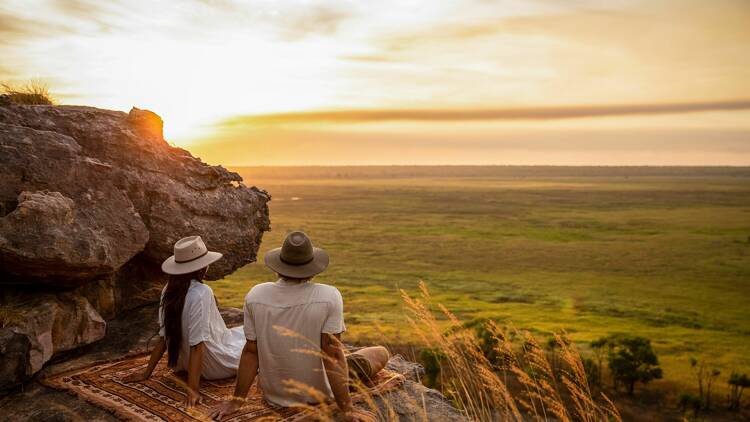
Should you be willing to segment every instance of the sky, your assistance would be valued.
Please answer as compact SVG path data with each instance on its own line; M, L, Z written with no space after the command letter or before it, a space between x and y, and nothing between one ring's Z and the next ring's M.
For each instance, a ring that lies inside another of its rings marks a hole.
M58 102L127 111L133 106L150 109L164 117L166 139L212 164L239 165L484 164L630 165L750 165L750 0L445 0L437 1L191 0L171 1L3 0L0 4L0 81L20 85L32 79L47 84Z

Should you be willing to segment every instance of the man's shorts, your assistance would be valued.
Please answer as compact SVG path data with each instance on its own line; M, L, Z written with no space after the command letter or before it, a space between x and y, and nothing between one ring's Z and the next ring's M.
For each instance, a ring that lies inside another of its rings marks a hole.
M359 380L361 382L366 383L370 381L372 377L372 368L369 360L365 356L355 353L349 353L346 357L349 373L351 381L355 381Z

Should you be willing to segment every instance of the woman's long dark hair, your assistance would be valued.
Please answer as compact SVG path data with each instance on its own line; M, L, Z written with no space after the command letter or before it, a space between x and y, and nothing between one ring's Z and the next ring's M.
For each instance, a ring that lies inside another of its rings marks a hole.
M176 367L182 342L182 314L185 302L185 297L190 286L191 280L202 281L207 269L205 268L194 272L181 275L170 275L161 303L162 311L162 320L164 325L165 341L167 346L168 360L168 366L172 368Z

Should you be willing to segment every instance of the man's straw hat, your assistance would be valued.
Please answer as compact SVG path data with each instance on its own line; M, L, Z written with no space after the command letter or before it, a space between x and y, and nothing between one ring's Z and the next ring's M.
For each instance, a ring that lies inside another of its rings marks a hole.
M327 267L329 262L329 258L326 252L322 249L313 246L312 242L304 232L299 231L295 231L288 234L281 248L274 249L266 253L265 258L265 264L271 269L281 275L292 278L308 278L316 275L324 271Z
M168 274L174 275L178 275L190 273L199 270L208 266L222 257L221 253L209 251L202 240L200 236L191 236L180 239L174 244L174 255L166 259L162 265L162 271Z

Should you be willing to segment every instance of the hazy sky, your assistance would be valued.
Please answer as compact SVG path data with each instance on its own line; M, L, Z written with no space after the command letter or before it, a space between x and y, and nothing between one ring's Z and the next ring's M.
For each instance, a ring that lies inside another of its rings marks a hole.
M293 164L715 164L750 165L750 0L594 0L288 1L191 0L173 1L1 0L0 5L0 80L15 84L34 78L45 81L61 103L90 105L127 111L132 106L151 109L164 117L166 138L210 162L228 165Z

